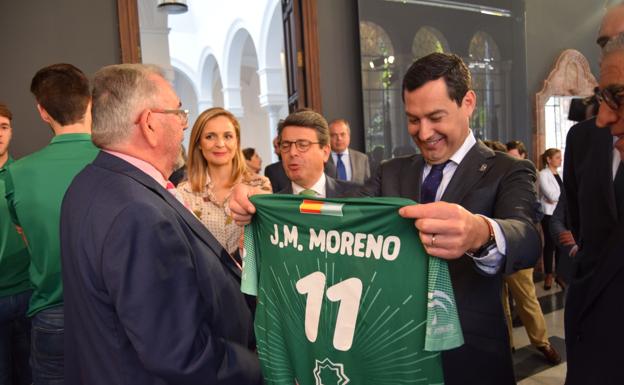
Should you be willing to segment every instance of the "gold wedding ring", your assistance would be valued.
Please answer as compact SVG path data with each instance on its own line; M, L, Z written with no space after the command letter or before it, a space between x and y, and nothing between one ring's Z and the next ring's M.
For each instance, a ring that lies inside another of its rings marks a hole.
M430 246L433 247L434 247L435 242L436 234L432 234L431 239Z

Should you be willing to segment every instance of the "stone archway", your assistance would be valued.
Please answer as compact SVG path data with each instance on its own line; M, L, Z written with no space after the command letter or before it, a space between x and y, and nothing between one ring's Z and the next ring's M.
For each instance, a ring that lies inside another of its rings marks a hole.
M200 112L215 106L223 106L223 99L221 75L219 65L215 56L210 49L206 48L202 56L200 68L200 83L199 110Z
M264 160L271 160L271 138L267 112L260 106L260 79L258 73L258 56L254 40L242 22L237 21L231 27L224 53L225 61L223 67L223 92L225 108L229 110L239 119L241 126L241 147L254 147Z
M271 139L277 135L277 126L279 119L287 115L288 110L288 106L286 86L286 72L281 59L284 50L282 13L281 2L278 0L268 1L263 20L269 20L268 24L264 22L261 28L259 50L258 54L259 60L259 67L258 72L260 83L260 95L259 93L260 104L268 114L268 121L270 133L267 145L269 149L268 157L262 159L277 161L277 158L272 151Z
M198 92L190 76L186 74L183 70L179 68L174 64L173 67L173 87L181 101L182 107L189 110L189 129L185 130L184 135L184 143L186 149L188 147L191 129L199 113L198 108Z

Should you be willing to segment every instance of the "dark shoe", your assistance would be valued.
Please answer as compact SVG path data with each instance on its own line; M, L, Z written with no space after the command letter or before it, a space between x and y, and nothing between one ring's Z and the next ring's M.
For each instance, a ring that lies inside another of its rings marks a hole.
M550 365L557 365L561 363L561 358L557 351L551 346L547 345L542 347L538 347L538 349L544 356Z
M546 290L550 290L552 287L553 280L553 276L552 274L548 274L545 276L544 285L544 289Z

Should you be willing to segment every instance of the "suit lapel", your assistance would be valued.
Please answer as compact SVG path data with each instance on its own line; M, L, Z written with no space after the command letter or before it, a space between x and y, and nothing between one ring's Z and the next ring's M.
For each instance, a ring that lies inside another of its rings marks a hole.
M324 170L325 174L335 178L336 176L337 178L337 170L335 165L333 161L333 157L331 153L328 160L325 164L324 166Z
M352 176L351 181L353 181L358 180L361 174L360 165L361 162L356 161L357 155L353 150L349 150L349 161L350 163Z
M489 150L485 145L478 141L468 152L455 171L441 198L442 201L453 203L461 203L463 199L468 192L472 191L473 187L490 168L494 155L493 151Z
M400 178L400 190L401 196L411 199L417 202L420 202L420 190L422 182L422 175L425 163L424 159L421 155L413 156L411 160L404 168L404 170L400 170L399 175L404 177Z
M599 256L600 261L593 276L586 296L585 296L583 308L581 314L582 318L601 293L605 289L624 266L624 258L622 258L622 251L621 246L623 243L621 240L622 234L624 234L624 223L620 222L613 230L606 244L603 254Z
M283 189L277 192L279 194L293 194L292 185L292 184L289 180L288 186Z
M331 177L326 175L326 179L325 194L326 198L334 198L338 197L337 186L338 188L336 181Z
M211 248L221 261L225 265L240 279L241 274L240 270L234 266L229 254L219 243L199 220L180 202L168 191L157 183L154 179L130 164L114 156L102 151L98 157L102 156L108 168L119 173L124 174L141 184L165 201L171 208L175 210L196 235L207 245Z
M597 184L600 188L596 189L597 194L602 194L602 197L596 197L596 199L604 199L607 203L612 222L617 223L617 208L613 183L612 165L613 157L613 151L604 150L613 148L613 140L611 135L601 135L596 137L599 141L598 145L590 147L594 150L594 155L599 166L592 169L596 172Z

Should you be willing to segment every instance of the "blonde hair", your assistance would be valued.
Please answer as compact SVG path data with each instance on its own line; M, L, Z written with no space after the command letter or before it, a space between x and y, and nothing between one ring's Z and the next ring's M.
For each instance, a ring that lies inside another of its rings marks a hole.
M559 153L561 153L561 150L556 148L549 148L542 154L540 158L542 163L542 168L546 168L549 167L548 159L552 158Z
M235 154L232 160L232 172L229 182L230 186L234 185L247 171L247 167L240 147L240 125L237 119L231 112L219 107L215 107L204 111L199 116L193 126L190 138L187 168L188 178L193 192L202 192L206 183L206 176L209 166L201 151L200 142L203 130L207 123L214 118L221 116L228 118L234 127L235 131L237 144Z

